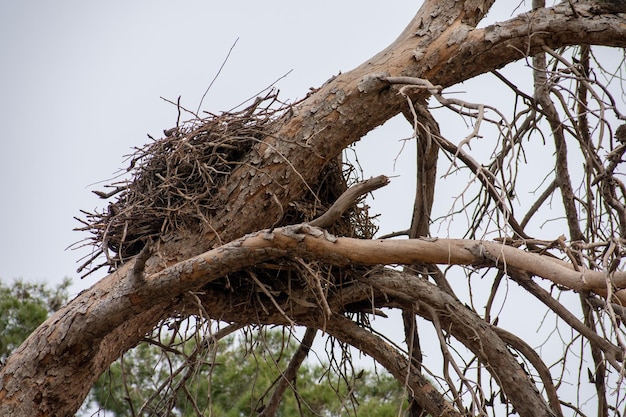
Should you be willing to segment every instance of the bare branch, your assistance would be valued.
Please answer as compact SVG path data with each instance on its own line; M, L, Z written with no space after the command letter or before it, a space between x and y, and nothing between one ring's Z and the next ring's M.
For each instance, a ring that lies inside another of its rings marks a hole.
M483 320L457 300L434 285L423 280L417 279L407 279L407 275L393 270L387 270L375 276L362 277L363 281L389 294L407 301L414 300L438 311L439 317L447 331L460 341L478 357L484 362L488 364L488 369L511 400L520 415L539 415L552 416L553 414L540 396L532 382L524 376L520 366L499 337ZM426 307L419 313L432 320Z
M356 347L363 352L373 357L401 382L407 380L410 393L427 412L433 415L444 416L459 416L463 415L455 410L451 404L432 385L426 378L416 371L413 365L395 349L371 333L347 318L340 316L334 316L328 323L327 330L330 334Z
M328 211L321 216L309 222L310 225L318 227L328 227L334 223L346 210L353 206L360 197L364 195L388 184L390 180L385 176L379 176L364 181L354 185L344 192L329 209Z
M293 388L292 384L295 379L297 372L310 350L317 333L317 329L311 328L307 328L300 344L293 356L286 370L282 372L277 382L273 392L268 402L259 415L259 417L270 417L274 416L282 399L284 393L289 387Z

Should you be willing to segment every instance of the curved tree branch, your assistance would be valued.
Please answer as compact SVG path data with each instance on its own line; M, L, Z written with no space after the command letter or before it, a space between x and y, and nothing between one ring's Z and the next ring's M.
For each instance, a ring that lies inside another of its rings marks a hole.
M407 275L394 270L386 270L381 273L361 278L367 283L392 296L412 302L424 303L424 308L420 310L420 314L432 320L429 314L429 309L436 309L443 328L461 342L486 364L489 371L497 380L499 385L509 398L521 416L553 416L554 414L539 394L534 384L526 375L520 365L506 347L504 343L488 324L460 302L431 283L417 278L407 280Z
M356 323L342 316L336 315L326 324L328 333L340 340L349 343L368 355L374 358L382 365L399 381L406 381L411 395L425 411L432 415L443 416L459 416L463 415L453 408L452 404L443 397L435 388L407 359L391 346Z
M504 342L522 354L531 364L536 370L540 377L546 391L550 406L554 413L558 416L563 416L559 399L550 371L541 358L525 341L512 333L498 327L492 326L493 329Z

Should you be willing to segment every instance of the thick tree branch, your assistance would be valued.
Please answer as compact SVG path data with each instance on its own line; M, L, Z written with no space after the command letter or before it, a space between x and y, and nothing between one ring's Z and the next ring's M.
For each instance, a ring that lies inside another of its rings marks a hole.
M496 326L492 326L493 329L503 341L524 356L536 370L540 377L547 395L551 409L558 416L563 416L558 394L550 371L537 352L528 345L525 341L514 334Z
M509 267L535 275L576 291L592 291L602 294L606 288L606 276L604 272L584 270L576 271L571 264L554 258L528 252L496 242L458 239L365 240L332 236L323 230L304 224L258 232L177 264L146 278L150 293L157 292L164 298L181 288L190 289L200 286L229 272L279 257L300 256L332 263L338 266L351 264L370 265L429 263L455 265L494 266L505 269ZM626 272L615 271L612 284L619 288L626 288ZM139 291L136 297L140 297L143 291Z
M305 225L260 232L241 238L248 233L269 228L289 204L297 199L343 149L402 110L407 103L395 88L380 80L380 74L391 77L405 76L421 78L445 88L537 53L547 46L553 49L579 43L625 47L624 15L605 7L608 2L565 2L551 8L543 8L482 29L475 29L494 1L428 0L397 40L358 68L335 77L276 120L273 131L235 169L220 191L217 213L201 227L204 232L184 231L154 244L147 258L128 263L84 292L42 325L11 357L0 371L0 414L20 416L73 414L99 374L125 350L132 347L162 319L179 312L187 291L197 289L231 272L272 259L295 256L317 259L336 265L400 263L404 264L427 263L493 266L506 270L507 265L578 291L592 291L606 296L605 274L593 271L576 271L568 264L492 242L454 240L362 241L333 237L318 229ZM626 273L616 270L613 283L617 289L626 288ZM65 395L65 388L81 381L72 399ZM34 381L37 387L25 392L25 381ZM626 294L617 291L616 298L626 305ZM419 92L412 99L426 98L428 92ZM215 305L227 304L225 300L214 299Z
M398 351L378 337L345 317L336 315L328 321L327 328L328 333L340 340L348 343L375 359L382 365L399 381L406 381L412 397L419 403L422 408L432 415L443 416L459 416L463 415L453 408L452 404L444 398L428 380L418 372L405 356L401 355Z
M407 274L391 270L386 270L379 274L363 277L363 281L392 296L412 302L424 303L424 308L419 313L427 318L429 309L436 309L438 317L446 331L460 341L487 365L487 369L497 380L499 385L509 398L521 416L550 416L554 415L538 392L534 384L526 375L519 364L508 350L504 343L488 324L460 302L431 283L417 278L407 280Z

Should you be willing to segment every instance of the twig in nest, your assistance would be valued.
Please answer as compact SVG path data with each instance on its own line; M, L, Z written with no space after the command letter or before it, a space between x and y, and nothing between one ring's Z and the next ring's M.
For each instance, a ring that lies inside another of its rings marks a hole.
M116 187L112 190L108 192L98 191L97 190L93 191L92 192L98 196L103 199L107 199L122 191L126 190L126 186L122 187L118 186L119 187Z
M202 96L197 109L196 113L199 114L202 104L205 98L212 86L215 82L219 76L224 67L227 62L239 39L238 37L232 45L214 77L209 84L209 85Z
M289 323L293 328L296 324L285 312L278 304L274 297L263 283L259 280L254 272L248 271L249 275L255 283L261 290L271 301L272 303L280 313Z
M319 271L315 271L309 264L300 259L297 260L305 271L305 278L312 289L317 292L317 296L319 304L323 307L325 321L331 317L333 313L328 303L326 295L322 287L321 279L319 275ZM322 330L325 331L325 325L324 325Z

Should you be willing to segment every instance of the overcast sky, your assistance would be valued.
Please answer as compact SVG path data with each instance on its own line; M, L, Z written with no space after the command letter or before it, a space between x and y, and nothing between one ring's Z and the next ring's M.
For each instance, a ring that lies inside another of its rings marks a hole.
M94 184L109 179L126 166L123 156L147 142L147 133L157 138L176 121L177 109L159 97L175 101L179 95L184 106L195 109L234 42L238 41L223 70L203 102L202 109L214 112L231 109L289 72L277 85L284 100L297 100L335 74L352 69L393 41L414 15L421 2L403 0L375 1L340 1L295 2L282 0L225 2L201 1L120 1L98 2L70 1L50 2L0 0L0 51L2 74L0 81L0 119L2 147L0 154L0 180L4 196L0 208L0 280L9 281L18 278L59 282L67 276L73 279L76 293L104 274L104 270L80 282L76 274L77 261L86 252L68 251L67 246L88 236L71 230L80 224L72 218L82 209L90 211L106 205L90 191L103 188ZM376 204L392 200L381 220L385 231L407 228L409 204L397 204L403 196L411 199L413 168L412 152L407 151L395 160L410 132L406 122L396 119L369 136L359 157L367 176L383 174L395 176L391 186L378 192ZM490 21L507 19L511 10L490 12Z
M77 260L86 253L65 249L88 235L73 231L80 208L90 211L107 205L90 191L103 188L96 183L106 181L127 166L123 157L148 140L147 133L156 138L176 123L177 109L159 97L174 101L181 95L181 104L194 110L233 44L237 42L221 74L203 101L202 109L214 112L227 110L249 98L289 72L277 85L284 100L294 101L335 74L352 69L392 42L415 14L421 2L403 0L375 1L340 1L295 2L282 0L224 2L202 1L121 1L97 2L71 1L49 2L0 0L0 56L2 60L0 83L0 113L2 149L0 153L0 179L4 196L0 205L0 280L9 281L18 278L59 282L66 276L73 279L76 292L103 276L104 270L80 281L76 273ZM412 199L413 153L406 150L396 159L411 131L405 121L394 120L365 139L360 157L366 177L383 174L394 176L391 186L377 192L376 210L383 201L391 201L380 220L383 231L406 229L411 204L399 204L400 198ZM489 21L507 19L511 10L493 9Z
M81 209L92 210L106 205L90 192L101 187L91 185L110 178L127 165L122 157L148 140L146 134L158 137L176 122L176 108L159 97L175 100L180 94L183 105L194 109L235 41L239 39L222 73L203 102L203 109L215 112L229 109L247 99L290 71L289 75L278 83L283 99L293 100L304 97L310 87L317 87L334 74L352 69L394 40L419 7L417 2L390 0L382 8L377 1L321 1L313 2L271 1L206 2L198 1L120 1L98 2L71 1L49 2L4 0L0 2L0 56L3 64L0 80L0 120L2 144L0 155L0 179L4 196L0 208L0 278L6 282L18 277L56 282L69 275L73 280L77 290L94 282L102 273L79 282L75 262L85 252L67 251L69 245L87 236L71 230L79 224L73 219ZM391 155L399 150L400 139L411 134L403 123L399 131L387 138ZM394 175L393 155L371 173Z
M277 85L284 100L294 101L305 96L311 87L318 87L335 74L353 69L393 41L415 14L421 2L402 0L380 1L322 1L303 3L283 0L226 2L192 1L112 1L104 3L77 1L45 2L0 0L0 54L3 63L0 81L0 122L3 146L0 155L0 179L4 196L0 205L0 279L7 283L18 277L58 284L65 276L73 279L72 295L89 286L106 273L103 269L80 281L76 271L78 259L87 252L65 249L72 244L89 236L84 232L74 232L81 209L92 211L107 205L92 193L127 166L124 156L148 141L147 133L156 138L176 123L177 108L159 97L175 101L180 95L182 105L195 110L233 44L237 42L220 75L202 103L202 109L214 112L227 110L258 93L289 72ZM372 213L380 213L381 234L409 228L414 188L414 152L410 126L400 116L377 129L359 143L359 158L365 177L383 174L393 177L390 185L374 193ZM482 24L509 18L511 3L501 1ZM442 123L451 138L460 139L472 129L463 123ZM472 98L499 105L493 89L480 85L482 94ZM457 95L473 86L467 83L454 90ZM435 235L447 237L450 230L435 230Z
M289 72L277 85L284 99L294 101L305 96L311 87L318 87L333 75L356 67L392 42L415 14L421 2L404 0L374 1L367 0L302 2L284 1L131 1L88 2L80 1L41 2L0 0L0 53L3 73L0 79L0 122L3 146L0 155L0 179L4 196L0 205L0 277L5 283L17 278L58 283L65 277L73 278L72 296L106 274L103 269L80 281L76 272L77 260L87 252L65 249L89 235L71 230L80 225L73 216L80 216L80 208L91 212L107 205L92 193L127 166L124 156L148 141L147 133L156 138L176 123L177 109L159 97L175 101L180 95L182 105L195 110L234 42L238 41L221 74L203 101L202 109L214 112L228 110L259 92ZM410 125L400 117L373 131L359 145L359 158L365 177L383 174L393 177L390 185L375 192L372 213L381 213L379 220L381 234L409 228L415 177L414 156ZM511 12L509 2L497 2L486 22L507 19ZM449 137L458 139L468 134L470 128L461 122L441 125L445 130L457 125L460 130ZM498 105L490 89L489 94L476 97ZM448 236L450 230L437 230L437 236ZM469 90L471 82L461 88Z

